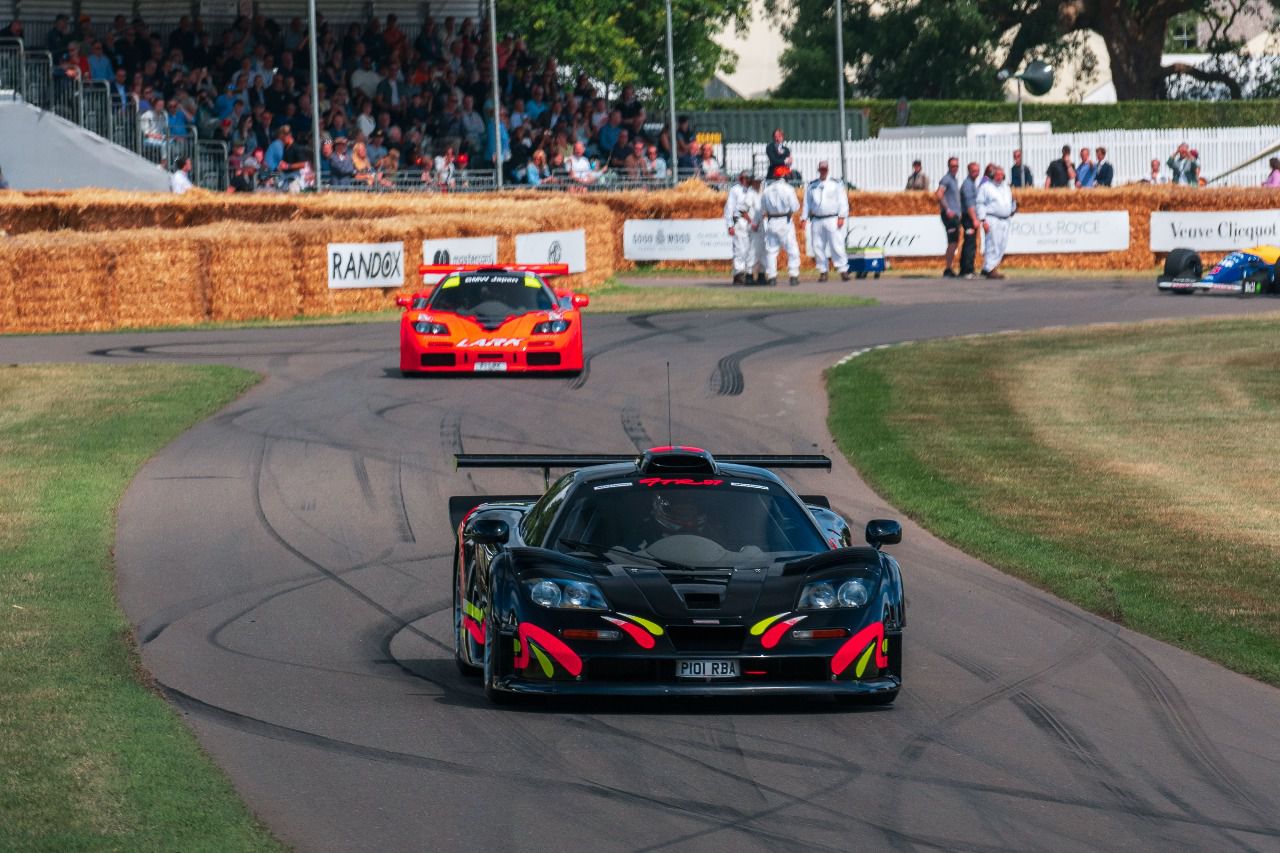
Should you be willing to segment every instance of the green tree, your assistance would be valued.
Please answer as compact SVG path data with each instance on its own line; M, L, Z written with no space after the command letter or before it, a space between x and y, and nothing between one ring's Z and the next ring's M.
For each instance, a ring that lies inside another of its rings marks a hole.
M496 14L501 30L524 34L534 55L556 57L561 67L584 71L596 80L615 88L628 83L659 98L666 96L665 4L654 0L637 3L626 0L499 0ZM719 71L732 71L737 56L717 44L713 37L731 26L744 29L749 19L749 4L713 2L702 0L672 0L673 36L677 97L682 102L701 101L704 85Z
M1204 67L1161 66L1170 19L1192 13L1211 30L1204 48L1219 58L1239 52L1238 24L1260 17L1280 0L845 0L845 54L853 92L872 97L951 98L995 98L1001 94L994 77L999 70L1017 70L1029 58L1041 58L1056 64L1068 59L1090 65L1081 36L1088 30L1100 34L1105 43L1119 100L1166 98L1168 78L1183 76L1224 87L1233 98L1241 95L1240 79L1231 62L1216 62ZM833 4L816 0L766 0L770 14L779 22L789 45L780 59L785 75L777 94L792 97L829 97L835 86Z

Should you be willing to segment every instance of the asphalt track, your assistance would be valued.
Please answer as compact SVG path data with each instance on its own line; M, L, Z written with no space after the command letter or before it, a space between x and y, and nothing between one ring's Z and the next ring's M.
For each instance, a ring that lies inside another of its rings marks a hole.
M89 360L126 364L149 360L231 363L263 371L269 378L230 408L182 436L142 469L120 508L117 550L120 598L137 631L145 664L250 805L284 841L302 850L1226 850L1280 850L1280 692L1089 615L991 569L908 524L897 554L908 586L907 683L893 708L849 712L824 701L642 701L540 704L520 711L490 708L476 683L456 675L450 656L450 552L445 497L453 493L539 491L540 474L453 471L456 451L620 451L668 442L665 362L672 362L674 440L732 452L827 452L837 459L832 474L802 472L793 479L803 491L824 492L854 521L893 514L838 457L825 428L821 370L854 349L907 340L1053 325L1276 310L1277 301L1158 296L1150 282L883 282L856 286L881 298L879 307L833 311L589 316L586 380L404 380L396 374L395 330L387 325L0 339L0 362Z

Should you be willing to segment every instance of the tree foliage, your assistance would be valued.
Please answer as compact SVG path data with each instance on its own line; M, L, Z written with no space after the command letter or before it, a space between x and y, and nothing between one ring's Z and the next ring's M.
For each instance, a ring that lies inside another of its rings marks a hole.
M555 56L561 67L584 71L596 80L614 87L630 84L657 97L666 97L666 23L664 2L651 2L640 5L624 0L498 0L497 19L501 31L512 31L524 35L534 56ZM671 0L677 98L682 102L701 100L704 85L719 71L732 71L737 56L716 43L713 37L729 27L744 28L749 18L749 4L694 0Z
M851 93L868 97L951 98L999 98L1001 90L995 75L1002 70L1015 71L1034 57L1057 65L1069 61L1087 68L1097 59L1088 54L1083 36L1088 30L1099 34L1105 42L1118 99L1157 99L1168 97L1168 79L1183 77L1220 87L1226 94L1239 98L1244 91L1273 92L1263 83L1241 87L1241 63L1226 58L1240 55L1239 25L1251 19L1261 21L1264 13L1280 6L1280 0L844 0L844 48ZM770 14L781 26L788 45L780 60L786 77L775 94L785 97L829 97L836 84L833 4L822 0L765 0ZM1209 33L1202 48L1216 57L1209 64L1161 66L1170 19L1189 14Z

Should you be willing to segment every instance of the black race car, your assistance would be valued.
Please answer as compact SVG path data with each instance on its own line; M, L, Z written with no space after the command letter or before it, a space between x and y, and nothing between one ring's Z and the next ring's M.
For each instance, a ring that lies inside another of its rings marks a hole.
M457 537L453 584L455 655L461 672L482 675L486 696L498 703L521 694L828 694L857 703L886 704L895 700L902 682L902 639L905 620L903 584L898 563L879 548L902 540L897 521L875 520L866 525L867 547L853 547L850 525L820 496L799 496L767 468L831 468L827 456L714 456L698 447L657 447L637 456L458 455L458 467L574 468L538 496L460 496L449 499Z

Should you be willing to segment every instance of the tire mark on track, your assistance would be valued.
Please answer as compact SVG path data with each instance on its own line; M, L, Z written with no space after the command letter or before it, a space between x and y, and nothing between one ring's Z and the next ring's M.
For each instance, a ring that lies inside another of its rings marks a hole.
M646 429L637 410L631 407L625 407L621 414L621 422L624 432L637 450L642 451L655 446Z
M579 390L584 387L590 375L592 362L595 357L624 347L656 337L669 334L678 334L691 327L687 324L670 329L664 329L651 322L653 316L662 316L663 312L649 314L633 315L626 318L627 322L645 331L641 334L610 342L589 353L584 353L583 370L570 380L568 387L572 390Z
M372 509L376 509L374 494L363 454L353 453L351 458L354 474L360 488L366 506Z
M810 337L810 333L785 333L768 326L765 321L778 314L774 312L747 316L744 321L766 331L783 335L782 337L749 346L733 352L721 358L709 379L709 384L713 393L718 396L740 396L745 389L745 377L740 366L743 360L764 351L798 343Z

